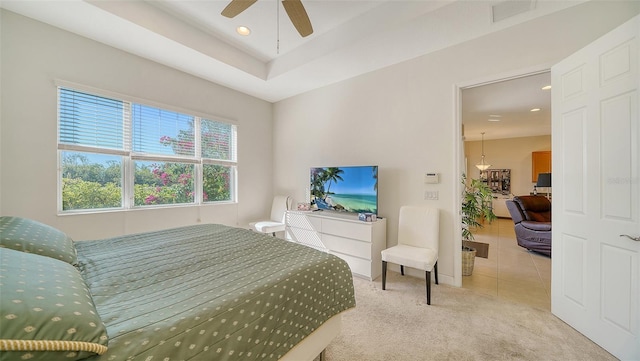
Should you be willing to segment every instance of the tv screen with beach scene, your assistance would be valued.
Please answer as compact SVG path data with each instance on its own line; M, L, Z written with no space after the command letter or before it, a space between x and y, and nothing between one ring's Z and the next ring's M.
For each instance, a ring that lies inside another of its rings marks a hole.
M378 166L344 166L342 167L319 167L311 168L310 173L310 199L311 205L323 210L329 210L342 212L363 213L370 213L377 214L378 208Z

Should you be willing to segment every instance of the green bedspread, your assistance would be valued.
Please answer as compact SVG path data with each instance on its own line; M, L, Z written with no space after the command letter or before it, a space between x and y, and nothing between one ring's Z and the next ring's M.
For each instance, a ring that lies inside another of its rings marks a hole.
M300 245L250 231L219 225L206 224L102 240L76 242L79 267L92 294L98 312L106 326L109 340L107 353L90 360L140 360L144 361L278 359L333 315L355 306L352 278L348 265L337 257Z

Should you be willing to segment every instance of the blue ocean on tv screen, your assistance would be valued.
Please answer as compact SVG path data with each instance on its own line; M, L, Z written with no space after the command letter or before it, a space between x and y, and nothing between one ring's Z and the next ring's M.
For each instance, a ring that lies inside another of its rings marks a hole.
M311 203L322 209L346 212L363 213L372 213L377 214L377 198L378 170L377 166L352 166L348 167L333 167L311 168Z

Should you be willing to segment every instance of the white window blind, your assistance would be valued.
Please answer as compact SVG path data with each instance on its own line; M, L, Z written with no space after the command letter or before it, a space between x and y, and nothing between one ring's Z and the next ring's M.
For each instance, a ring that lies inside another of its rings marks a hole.
M138 104L132 104L132 121L133 151L143 153L174 155L195 156L195 117L188 115Z
M76 145L97 148L107 148L117 150L125 150L125 126L123 119L125 108L124 102L117 100L84 93L60 87L59 96L59 144Z
M229 124L203 119L201 121L201 157L204 158L228 161L236 161L236 155L235 151L236 147L236 136L235 127Z

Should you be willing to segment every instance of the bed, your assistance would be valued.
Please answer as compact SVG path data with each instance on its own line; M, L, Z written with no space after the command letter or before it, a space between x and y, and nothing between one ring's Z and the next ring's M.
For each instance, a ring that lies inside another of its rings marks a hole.
M215 224L205 224L92 241L74 242L62 232L40 223L18 217L0 217L0 360L85 360L96 361L141 360L310 360L317 356L340 330L340 313L355 306L352 278L348 265L337 257L308 247L247 230Z

